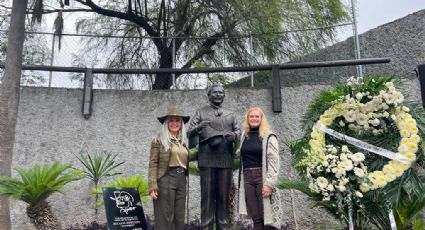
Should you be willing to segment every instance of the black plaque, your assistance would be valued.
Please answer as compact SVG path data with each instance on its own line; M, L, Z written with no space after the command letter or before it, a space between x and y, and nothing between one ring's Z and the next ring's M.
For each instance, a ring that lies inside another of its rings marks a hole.
M114 188L103 188L103 195L108 227L109 230L148 230L143 209L142 206L140 196L137 188L124 188L116 187Z

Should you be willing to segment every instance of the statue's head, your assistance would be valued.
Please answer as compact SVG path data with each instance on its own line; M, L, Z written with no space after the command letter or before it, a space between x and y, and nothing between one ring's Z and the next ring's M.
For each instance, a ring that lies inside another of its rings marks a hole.
M208 95L207 93L210 103L211 103L217 106L220 106L223 102L225 95L224 87L222 85L218 84L214 84L210 86L208 90Z

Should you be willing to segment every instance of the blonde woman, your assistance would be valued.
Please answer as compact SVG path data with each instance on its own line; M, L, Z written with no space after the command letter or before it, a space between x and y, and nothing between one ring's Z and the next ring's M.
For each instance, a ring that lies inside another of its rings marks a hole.
M241 181L239 191L239 213L243 215L248 214L252 220L255 230L280 228L281 222L281 214L280 210L281 205L280 196L273 184L277 181L280 166L279 157L279 149L276 135L273 133L262 109L258 107L252 107L246 112L243 124L243 132L241 138L239 152L241 159L240 179Z

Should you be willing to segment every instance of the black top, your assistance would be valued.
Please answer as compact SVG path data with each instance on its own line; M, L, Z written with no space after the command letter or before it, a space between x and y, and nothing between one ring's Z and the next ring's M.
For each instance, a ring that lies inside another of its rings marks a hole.
M243 144L242 142L241 152L243 168L247 168L262 167L262 141L260 140L258 128L254 128L249 130L247 137L245 137Z

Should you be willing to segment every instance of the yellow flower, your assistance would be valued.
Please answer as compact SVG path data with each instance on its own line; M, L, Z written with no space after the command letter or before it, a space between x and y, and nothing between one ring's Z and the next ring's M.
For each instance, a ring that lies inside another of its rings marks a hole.
M417 144L413 143L412 144L411 142L407 144L408 151L411 152L415 152L419 149L418 148Z
M320 121L326 126L327 126L331 125L333 120L328 117L326 117L322 115L320 118Z
M401 162L394 160L392 160L388 163L391 165L396 168L400 168L403 171L407 170L410 166L410 164L401 163Z
M391 173L385 173L385 180L388 182L390 182L396 179L397 178L395 174Z
M415 154L411 152L408 152L402 155L406 156L405 157L412 161L416 160L416 155Z
M417 125L415 120L411 118L406 120L406 124L409 126L416 126Z
M400 129L400 134L402 138L409 138L411 136L411 132L409 130L402 128L404 129Z
M409 151L408 144L400 144L400 146L398 148L398 152L403 154Z
M409 139L411 140L409 141L413 141L412 142L417 144L418 142L419 144L420 139L419 135L415 134L414 134L412 135L411 135Z
M411 135L416 134L418 134L418 130L419 131L417 127L415 126L411 126L413 127L409 127L409 131Z
M387 173L388 174L392 173L393 171L393 166L389 164L388 164L384 166L382 170L386 176Z

